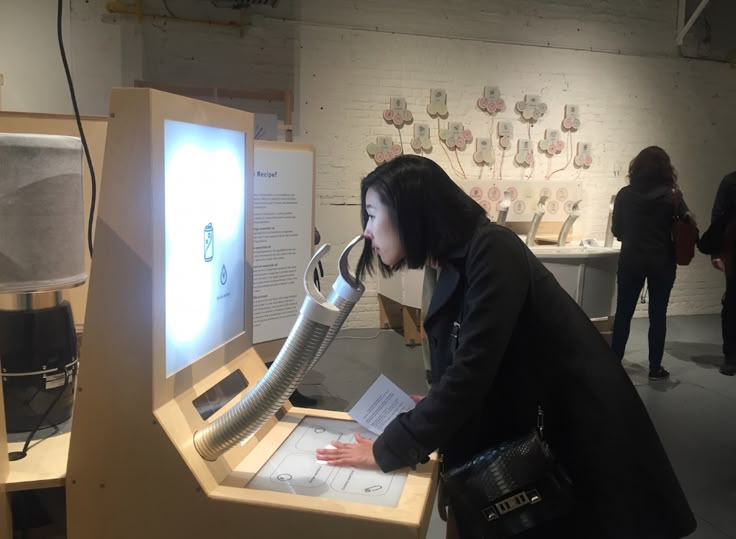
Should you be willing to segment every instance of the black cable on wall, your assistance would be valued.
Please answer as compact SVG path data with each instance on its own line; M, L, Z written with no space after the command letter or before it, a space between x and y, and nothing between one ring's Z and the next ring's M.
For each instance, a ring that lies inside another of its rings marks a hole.
M96 201L96 178L92 162L90 153L82 125L74 88L64 48L62 30L62 22L63 0L58 0L57 19L57 33L60 52L70 92L70 95L73 106L75 117L90 173L91 181L91 195L90 210L88 222L88 247L91 258L93 254L93 226Z

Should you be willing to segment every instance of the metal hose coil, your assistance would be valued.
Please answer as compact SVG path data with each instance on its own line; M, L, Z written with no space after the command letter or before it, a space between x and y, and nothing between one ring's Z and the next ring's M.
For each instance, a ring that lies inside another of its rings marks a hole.
M336 307L327 301L314 286L309 286L314 269L319 261L330 249L330 245L324 245L313 256L304 274L304 283L306 296L297 319L285 343L271 367L252 390L248 393L224 415L194 434L194 445L199 454L207 460L214 460L228 449L236 445L255 432L274 415L298 385L312 364L329 330L334 324L340 313Z
M195 433L194 444L200 455L207 460L214 460L227 450L254 433L275 414L298 385L308 370L330 327L304 318L300 316L277 358L264 376L252 390L222 417Z
M363 240L363 236L359 235L350 241L339 257L338 266L339 274L326 301L338 308L339 313L335 322L328 332L323 343L309 367L311 369L319 360L338 334L347 318L365 290L364 286L349 269L349 255L351 251L359 241Z

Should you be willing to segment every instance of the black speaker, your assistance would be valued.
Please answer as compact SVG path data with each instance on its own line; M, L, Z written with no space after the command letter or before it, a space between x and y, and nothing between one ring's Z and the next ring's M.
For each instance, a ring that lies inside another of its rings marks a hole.
M42 417L47 414L40 428L55 425L71 418L73 406L75 379L78 367L78 348L71 306L66 300L49 308L7 311L0 309L0 367L2 371L2 378L7 432L31 431L36 428Z

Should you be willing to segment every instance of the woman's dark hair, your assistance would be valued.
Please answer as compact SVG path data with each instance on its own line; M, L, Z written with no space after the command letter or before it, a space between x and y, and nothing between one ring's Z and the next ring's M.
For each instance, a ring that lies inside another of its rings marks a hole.
M388 211L391 221L398 231L399 237L406 254L405 258L392 267L386 266L379 260L379 268L384 277L403 267L414 269L423 267L428 258L442 262L456 247L469 239L485 215L485 211L456 184L437 163L424 157L409 155L402 155L379 166L361 181L361 221L364 230L368 219L366 208L366 192L372 188ZM356 269L357 278L362 279L366 273L373 274L374 255L370 240L365 239L363 251Z
M675 187L677 182L677 174L667 153L661 148L657 146L651 146L642 150L630 163L628 173L631 185L645 187L649 186L654 187L664 185Z

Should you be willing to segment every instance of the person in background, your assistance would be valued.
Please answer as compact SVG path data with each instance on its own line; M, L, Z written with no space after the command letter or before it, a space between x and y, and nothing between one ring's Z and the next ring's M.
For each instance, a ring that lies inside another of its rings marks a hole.
M629 185L622 188L616 196L612 219L612 232L622 243L618 264L617 281L617 303L612 335L612 349L619 359L623 359L630 331L631 322L639 296L646 280L648 288L649 302L648 306L649 322L648 342L649 380L660 380L668 378L670 374L662 365L666 330L667 309L676 274L675 252L671 233L674 214L684 218L692 218L677 185L677 175L668 155L661 147L651 146L642 150L629 164Z
M721 313L724 361L720 369L721 373L728 376L736 375L736 262L733 258L736 254L736 170L723 178L719 186L715 199L711 216L711 224L698 243L698 247L700 251L711 256L712 263L715 268L725 273L726 279L726 289L722 301L722 309Z
M366 244L355 271L359 279L377 269L387 276L403 268L433 267L439 276L423 323L430 347L432 384L426 396L417 400L415 408L394 418L374 442L356 434L356 443L331 442L333 448L317 449L317 458L331 465L364 467L388 472L426 462L433 451L440 449L446 469L463 465L476 454L527 434L536 425L538 405L544 408L545 438L572 478L578 503L573 513L522 534L523 539L557 537L594 539L664 539L684 537L696 528L695 519L641 399L622 366L586 315L515 233L488 220L482 207L467 195L436 163L424 157L403 155L382 164L361 182L361 214ZM447 536L475 537L468 529L471 517L451 501Z

